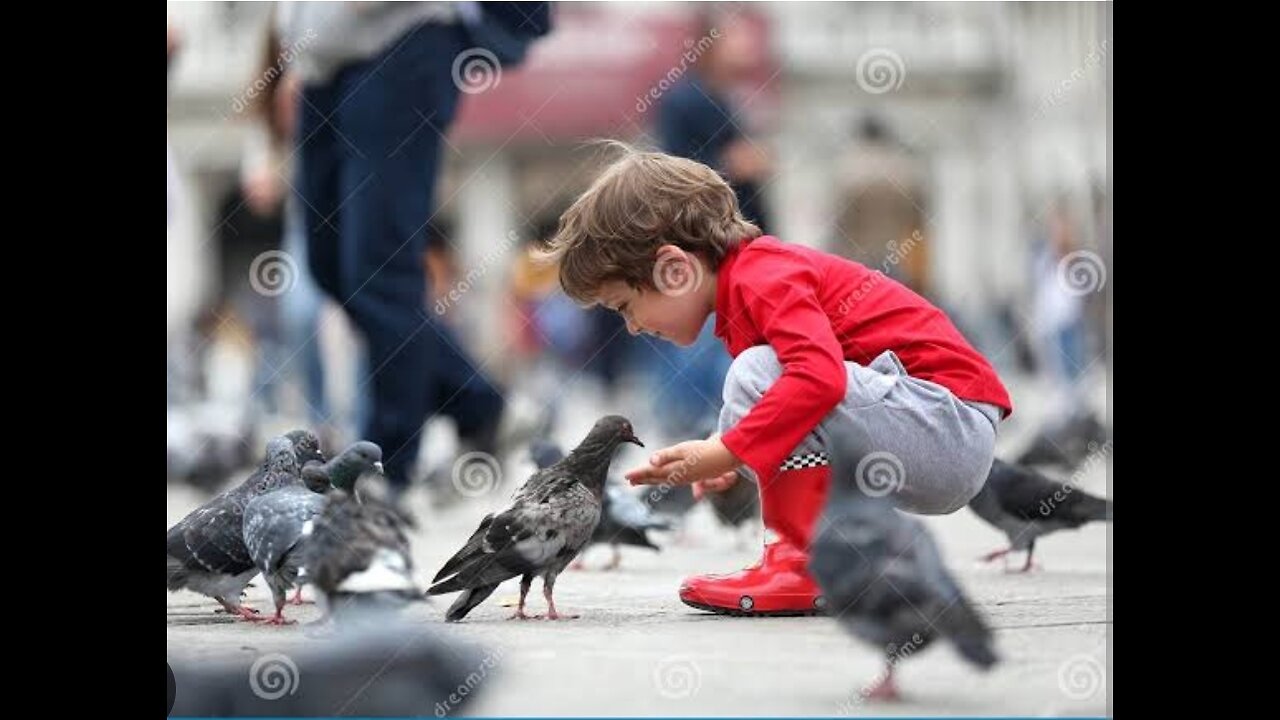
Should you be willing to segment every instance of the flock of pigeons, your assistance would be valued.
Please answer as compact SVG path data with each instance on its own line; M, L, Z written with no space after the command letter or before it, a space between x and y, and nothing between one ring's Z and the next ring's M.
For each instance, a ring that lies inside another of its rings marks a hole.
M553 595L556 579L586 547L598 542L613 545L615 567L618 543L657 548L646 533L670 528L671 519L608 482L610 462L621 443L643 445L626 418L612 414L599 420L583 441L566 456L551 443L535 442L530 452L538 468L516 492L509 508L485 515L463 546L438 570L425 594L414 582L407 528L412 523L394 507L362 494L354 487L363 474L381 471L381 450L374 443L358 442L327 461L314 434L300 429L269 441L262 465L248 479L196 509L168 531L168 590L187 589L215 599L226 612L247 620L283 624L288 589L308 583L316 590L330 619L351 606L363 612L393 608L427 596L458 593L444 615L448 622L460 621L507 580L520 577L519 603L513 618L527 618L526 599L534 578L541 578L548 620L570 617L557 610ZM867 696L894 699L893 669L904 647L914 653L941 637L951 641L964 659L985 670L998 661L987 625L942 562L932 537L921 522L896 510L892 498L866 495L851 478L860 457L839 437L832 448L833 486L811 553L810 570L823 591L828 610L850 634L886 651L886 672ZM995 460L984 490L969 503L977 515L1007 535L1011 547L985 556L989 561L1024 550L1028 570L1037 537L1111 517L1111 503L1024 467ZM239 601L250 580L260 573L271 591L277 612L268 620ZM759 509L741 494L717 516L732 526Z

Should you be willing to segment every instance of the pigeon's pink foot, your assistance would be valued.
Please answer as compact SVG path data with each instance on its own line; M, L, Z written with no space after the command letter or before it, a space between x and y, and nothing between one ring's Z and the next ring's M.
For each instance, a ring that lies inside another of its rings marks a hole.
M993 551L984 555L979 558L980 561L989 563L997 559L1003 558L1009 554L1012 550L1012 548L1005 548L1005 549Z
M898 690L893 677L891 666L882 677L874 685L863 692L862 695L864 699L885 702L898 702L902 700L902 697Z
M294 624L298 621L285 619L282 614L283 608L278 608L276 614L272 617L264 621L265 625L282 626Z
M302 596L302 591L300 587L288 602L288 604L297 606L304 605L312 605L316 603L314 601L304 600Z

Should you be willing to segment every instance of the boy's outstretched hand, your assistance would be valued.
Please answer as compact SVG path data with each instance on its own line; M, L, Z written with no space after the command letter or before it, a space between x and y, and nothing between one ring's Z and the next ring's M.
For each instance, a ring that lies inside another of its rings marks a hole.
M634 485L648 485L657 484L682 485L709 480L705 489L712 489L722 484L721 490L732 484L733 480L726 479L725 475L735 475L734 471L742 464L723 444L717 436L707 440L686 441L654 452L651 456L649 464L629 471L624 476Z

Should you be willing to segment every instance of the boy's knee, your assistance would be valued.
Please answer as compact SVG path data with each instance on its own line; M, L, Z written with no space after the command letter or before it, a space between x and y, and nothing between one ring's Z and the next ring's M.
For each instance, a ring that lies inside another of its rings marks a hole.
M758 399L781 375L783 369L773 349L766 345L750 347L734 358L726 374L724 397L726 403L738 398Z

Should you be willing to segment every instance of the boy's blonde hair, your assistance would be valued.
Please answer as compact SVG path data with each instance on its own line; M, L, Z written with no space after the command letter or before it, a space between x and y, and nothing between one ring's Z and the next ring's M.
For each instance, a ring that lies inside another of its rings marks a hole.
M744 239L761 236L761 229L741 216L734 191L718 173L701 163L657 152L642 151L615 140L605 145L622 151L622 156L610 164L582 195L562 214L556 234L543 244L542 258L559 263L559 279L566 294L582 305L596 304L599 288L608 281L621 281L636 289L654 289L653 271L659 246L670 244L699 255L715 271L730 249Z

